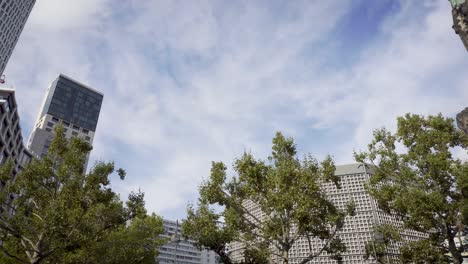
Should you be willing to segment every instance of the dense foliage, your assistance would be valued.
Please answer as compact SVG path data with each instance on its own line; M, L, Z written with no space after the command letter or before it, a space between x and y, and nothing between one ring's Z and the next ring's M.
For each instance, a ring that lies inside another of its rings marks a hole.
M8 162L2 169L0 175L3 186L0 192L0 237L1 241L0 250L3 254L0 259L2 263L152 263L157 252L157 248L163 241L158 237L162 230L162 220L154 215L148 216L144 207L143 192L131 193L126 207L109 186L110 182L109 178L114 172L114 163L98 162L87 175L84 170L85 159L91 148L89 144L77 138L67 140L64 136L62 127L57 127L47 156L39 160L35 160L17 175L16 179L10 180L12 164ZM125 172L119 168L118 173L123 180Z
M443 263L448 261L445 253L450 253L454 263L458 264L462 262L461 253L464 247L456 242L466 220L468 189L468 163L454 157L453 153L458 150L466 153L468 145L468 137L460 130L455 127L453 119L446 118L441 115L424 117L424 116L408 114L404 117L398 118L396 133L392 133L385 129L374 130L374 139L369 145L367 152L354 155L357 161L373 163L377 172L371 177L369 187L370 194L377 200L380 208L389 213L398 215L403 222L405 227L426 233L427 240L408 244L402 250L404 263L411 263L416 260L428 260L423 263Z
M196 240L199 246L213 250L219 254L225 263L233 263L226 251L226 246L233 241L241 242L245 248L244 263L265 263L273 259L278 262L287 263L291 261L289 252L295 243L300 240L309 244L311 251L296 261L303 264L310 261L323 252L328 252L333 259L341 260L340 254L347 249L336 233L343 227L345 216L353 211L354 205L350 204L347 211L339 210L326 196L322 187L324 183L330 182L340 188L339 178L335 174L335 166L330 156L319 164L315 159L308 155L302 160L297 157L296 146L291 138L285 138L281 133L277 133L273 140L272 154L267 161L256 159L249 153L245 153L234 162L233 168L236 175L230 179L227 178L227 167L221 162L213 162L209 179L200 186L200 199L196 207L189 205L187 218L182 225L184 234ZM315 249L314 241L321 241L323 246ZM257 210L253 210L247 206L253 206Z

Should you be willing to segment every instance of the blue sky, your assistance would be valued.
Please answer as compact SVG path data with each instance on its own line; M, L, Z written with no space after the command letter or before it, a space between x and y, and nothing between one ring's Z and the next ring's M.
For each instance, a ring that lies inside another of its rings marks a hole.
M147 209L171 219L184 218L187 203L196 200L198 184L209 175L210 164L213 159L229 164L246 149L263 158L267 157L275 130L295 138L301 153L309 152L320 159L330 153L338 164L353 162L352 151L365 148L371 138L372 129L384 126L394 129L396 117L407 112L453 116L468 104L467 54L451 27L450 7L448 1L398 1L394 0L366 1L329 0L324 1L181 1L42 0L37 2L5 72L10 83L16 87L23 133L29 135L46 88L59 73L64 73L105 93L91 160L114 160L117 166L127 168L128 178L122 182L114 178L113 187L125 197L129 191L140 188L146 193Z

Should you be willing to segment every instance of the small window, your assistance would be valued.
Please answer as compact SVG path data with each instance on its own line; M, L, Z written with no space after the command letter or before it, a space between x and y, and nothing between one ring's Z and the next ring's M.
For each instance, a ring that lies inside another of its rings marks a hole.
M52 129L48 127L47 126L46 131L51 132L52 130Z
M59 121L59 119L55 117L52 117L52 121L57 122Z
M70 126L70 123L65 121L63 121L63 125L67 127Z
M90 141L90 137L89 136L85 136L85 140L88 141Z
M82 132L87 135L89 134L89 131L87 129L83 129Z
M47 126L49 127L53 127L54 124L51 122L47 122Z
M73 136L77 136L79 134L77 132L73 131L72 134Z
M78 130L79 130L79 127L75 125L73 125L73 129Z

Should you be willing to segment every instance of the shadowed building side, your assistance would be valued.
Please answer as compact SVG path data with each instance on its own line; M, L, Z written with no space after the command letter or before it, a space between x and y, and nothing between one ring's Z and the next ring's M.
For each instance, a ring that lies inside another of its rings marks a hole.
M453 28L456 34L458 34L462 41L462 42L468 52L468 2L465 0L449 0L452 6Z
M23 135L22 137L20 122L17 105L15 97L15 91L11 89L0 88L0 165L2 165L11 159L14 164L13 173L12 177L14 178L19 171L24 168L24 166L30 162L32 158L32 154L26 149L23 143Z
M464 109L464 110L457 114L456 118L457 124L458 128L464 131L464 133L468 135L468 107Z

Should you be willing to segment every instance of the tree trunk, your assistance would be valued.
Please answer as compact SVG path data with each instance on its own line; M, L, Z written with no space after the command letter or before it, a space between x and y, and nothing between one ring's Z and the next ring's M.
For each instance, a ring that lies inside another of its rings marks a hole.
M282 254L283 264L288 264L289 262L289 257L288 250L283 250L281 256Z
M32 258L30 261L31 264L39 264L42 260L42 258L40 257L34 257L36 258Z
M454 241L454 237L450 236L448 240L449 244L449 252L451 253L453 260L454 264L462 264L463 262L463 258L459 250L456 246L455 242Z

